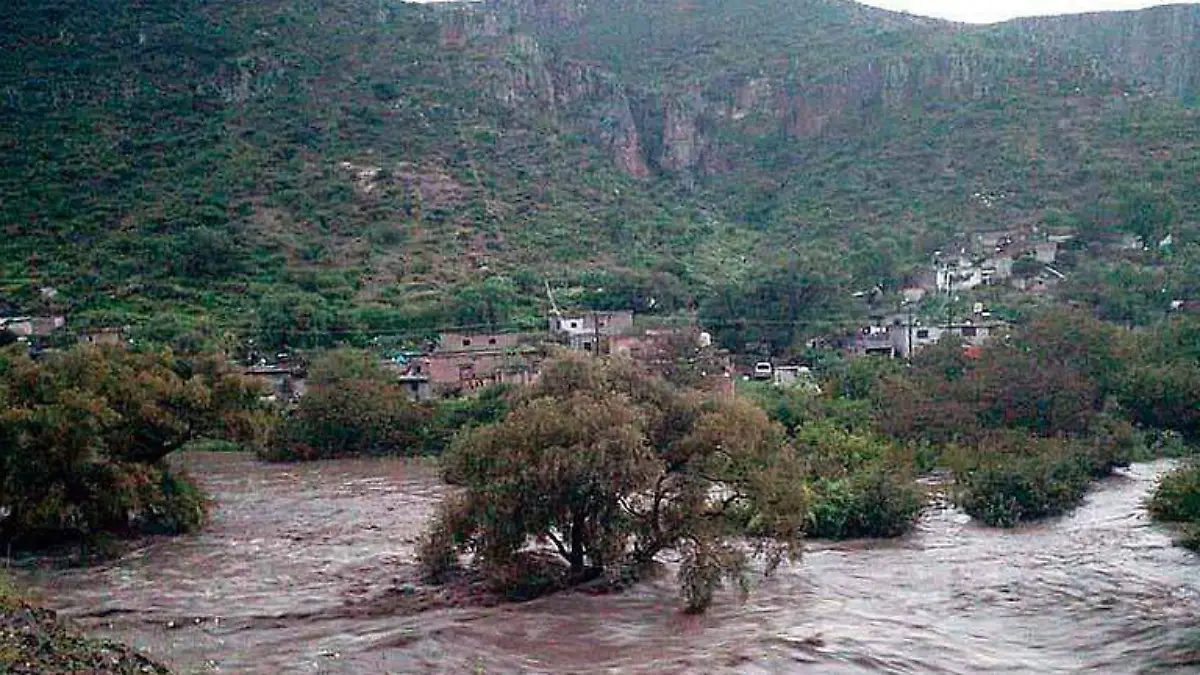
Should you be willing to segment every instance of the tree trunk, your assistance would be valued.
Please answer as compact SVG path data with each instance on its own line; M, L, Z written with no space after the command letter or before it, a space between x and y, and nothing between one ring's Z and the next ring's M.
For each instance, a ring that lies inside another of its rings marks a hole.
M582 511L578 511L573 514L573 520L571 529L570 568L571 575L577 578L583 573L585 557L584 548L584 537L585 515Z

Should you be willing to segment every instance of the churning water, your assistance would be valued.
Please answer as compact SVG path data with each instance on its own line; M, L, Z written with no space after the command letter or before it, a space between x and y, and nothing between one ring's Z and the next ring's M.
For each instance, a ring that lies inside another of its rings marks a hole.
M411 591L413 545L442 490L430 466L406 461L342 461L283 467L258 464L246 455L188 454L179 459L217 500L212 523L200 536L158 541L102 568L37 573L32 579L46 601L94 632L125 640L183 673L506 673L510 672L581 673L1069 673L1200 672L1200 557L1172 546L1169 532L1149 522L1142 502L1169 463L1139 464L1101 483L1074 515L1010 532L984 529L948 506L929 509L916 532L900 541L811 545L803 561L759 583L746 604L725 596L703 618L680 615L671 575L616 595L563 594L520 605L460 607L440 605L415 613L382 599Z

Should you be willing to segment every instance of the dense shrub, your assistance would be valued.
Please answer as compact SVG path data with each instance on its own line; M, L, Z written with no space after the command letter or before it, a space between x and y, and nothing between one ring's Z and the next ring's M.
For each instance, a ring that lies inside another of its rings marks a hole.
M225 371L219 359L208 357L177 359L169 354L133 353L118 349L81 347L34 362L19 349L0 350L0 505L9 510L0 527L5 539L19 547L34 547L66 541L87 541L100 535L173 534L194 530L204 521L205 497L182 475L168 470L163 458L203 434L253 446L266 434L262 426L267 414L258 403L259 390L251 382Z
M485 388L473 395L441 401L434 408L429 431L425 440L424 450L426 454L438 455L445 451L458 433L475 427L489 424L502 420L511 408L515 393L514 389L509 385L496 385Z
M1180 543L1194 550L1200 551L1200 462L1194 462L1177 469L1163 477L1149 503L1149 510L1153 517L1164 522L1182 523L1184 527Z
M809 511L806 528L808 536L835 540L868 537L884 538L902 535L912 528L924 504L924 494L914 480L911 458L901 453L895 445L872 434L846 431L827 421L804 425L794 432L793 443L806 468L806 483L810 492Z
M977 446L957 452L954 460L956 475L954 499L965 512L989 525L1007 527L1064 513L1080 503L1093 480L1105 476L1114 468L1128 463L1126 457L1133 447L1133 435L1126 425L1114 424L1113 431L1098 431L1094 436L1083 439L1041 438L1020 432L996 433L981 440Z
M329 352L315 361L309 371L308 390L295 407L287 412L274 442L259 456L271 461L292 461L367 455L413 455L423 453L432 418L432 409L412 402L394 374L388 373L369 352L344 349Z
M808 537L837 540L856 538L885 538L903 535L912 528L924 504L924 494L911 478L893 473L881 468L875 468L843 479L817 479L811 483L809 522L806 529Z

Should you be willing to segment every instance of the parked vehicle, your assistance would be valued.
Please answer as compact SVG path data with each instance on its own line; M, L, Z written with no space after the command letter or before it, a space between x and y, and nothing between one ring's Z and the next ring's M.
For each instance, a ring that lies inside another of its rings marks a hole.
M770 362L763 361L755 364L753 374L754 379L760 380L771 379L773 374L773 369Z

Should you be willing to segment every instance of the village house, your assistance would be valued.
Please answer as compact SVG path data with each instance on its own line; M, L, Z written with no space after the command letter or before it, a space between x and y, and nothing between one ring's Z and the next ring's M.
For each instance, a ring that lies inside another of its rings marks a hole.
M398 379L404 389L406 394L411 401L419 403L431 401L434 398L431 379L428 374L410 372L398 376Z
M904 304L916 304L922 301L927 293L926 289L915 286L905 287L901 292Z
M1052 264L1057 261L1058 243L1051 241L1035 243L1032 247L1032 251L1036 260L1041 263L1046 264Z
M22 316L0 317L0 329L20 338L27 338L46 337L66 325L65 317L56 315L54 316Z
M1011 257L1005 256L995 256L984 261L980 269L982 280L984 284L992 284L1010 279L1013 275L1013 265L1014 261Z
M526 384L535 381L543 354L537 336L513 333L475 334L446 333L440 336L436 347L428 354L417 360L409 371L409 375L426 376L430 387L445 390L471 390L490 385L503 383ZM421 396L421 383L414 383L416 395Z
M270 392L270 397L285 401L289 401L303 396L306 390L304 369L295 368L289 364L261 364L248 367L243 370L243 374L264 386Z
M819 393L821 389L810 369L806 366L783 365L773 367L773 381L775 386L787 388L803 388L814 393Z
M420 403L432 400L434 396L431 379L426 363L420 358L409 360L408 355L399 356L382 360L382 367L386 370L395 373L406 394L411 401Z
M936 272L936 280L937 290L941 292L948 292L963 291L978 287L984 283L984 277L982 269L978 267L970 260L964 257L960 258L938 266Z
M998 252L1003 250L1014 243L1021 237L1021 233L1015 230L998 230L994 231L982 232L977 235L978 246L980 250L985 253Z
M633 312L628 310L566 314L549 318L549 329L552 339L576 350L592 352L597 351L604 352L604 346L612 337L627 334L633 330Z
M945 336L952 335L959 337L968 345L979 346L998 333L1005 324L990 319L990 313L984 312L981 303L976 303L974 319L947 324L914 317L903 313L873 316L871 325L863 328L855 335L839 343L853 356L877 355L899 358L907 358L924 348L937 343Z
M80 343L96 345L116 345L121 346L129 344L126 338L126 329L119 327L100 327L87 330L80 333L79 339Z

